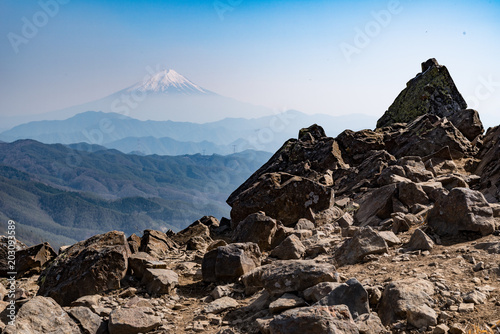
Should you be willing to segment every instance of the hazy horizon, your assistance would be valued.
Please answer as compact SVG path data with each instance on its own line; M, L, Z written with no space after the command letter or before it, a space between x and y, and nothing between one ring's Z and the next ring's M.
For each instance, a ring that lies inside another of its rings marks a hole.
M0 116L27 116L54 111L100 99L139 82L153 72L166 68L173 69L207 90L247 103L268 108L275 113L293 109L309 114L344 115L354 113L380 117L412 77L420 71L420 63L430 58L436 58L440 64L447 66L459 89L471 108L478 110L486 126L500 125L500 64L498 58L500 46L495 42L500 31L500 1L467 1L459 4L449 1L435 3L428 1L312 1L305 3L298 1L172 1L168 2L48 0L27 3L8 0L0 4L1 15L0 32L4 37L0 43Z

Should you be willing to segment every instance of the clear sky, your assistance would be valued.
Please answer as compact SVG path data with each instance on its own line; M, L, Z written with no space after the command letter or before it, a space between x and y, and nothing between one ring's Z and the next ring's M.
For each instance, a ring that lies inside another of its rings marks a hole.
M160 1L48 0L34 1L2 0L0 5L0 112L2 116L35 114L63 108L101 98L142 80L148 73L148 68L172 68L204 88L246 102L269 107L276 111L294 109L309 113L325 113L335 115L358 113L381 116L409 80L420 71L420 63L432 57L448 67L459 89L471 106L478 110L488 126L500 124L500 1L428 1L424 0L364 1L264 1L250 0Z

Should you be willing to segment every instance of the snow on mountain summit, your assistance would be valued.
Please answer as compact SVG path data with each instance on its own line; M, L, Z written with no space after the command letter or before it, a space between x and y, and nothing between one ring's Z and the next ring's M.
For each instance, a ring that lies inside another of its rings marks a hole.
M195 84L174 70L170 69L161 71L153 75L148 79L138 83L127 89L128 92L135 91L150 93L165 93L204 94L208 94L210 92Z

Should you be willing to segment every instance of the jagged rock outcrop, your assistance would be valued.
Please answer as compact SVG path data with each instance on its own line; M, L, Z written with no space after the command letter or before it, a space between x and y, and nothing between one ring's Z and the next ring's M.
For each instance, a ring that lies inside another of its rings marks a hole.
M263 211L268 215L279 220L286 226L296 224L300 218L310 218L314 219L314 213L329 209L333 203L333 190L326 186L310 179L281 172L263 174L254 184L240 193L231 203L232 208L231 213L231 219L236 222L241 221L249 215L256 212Z
M127 271L130 252L126 238L123 232L112 231L104 234L94 236L84 241L75 244L60 254L48 268L42 272L39 280L40 284L39 295L53 298L59 304L65 306L82 296L95 294L120 287L120 283Z
M401 92L393 103L384 114L377 122L377 129L397 123L408 123L422 115L429 114L441 117L448 117L455 113L467 108L467 104L458 90L450 74L445 66L439 65L436 59L432 58L422 64L422 72L408 82L405 89Z
M500 164L498 163L500 160L500 126L496 126L488 130L483 140L483 146L478 155L480 162L474 172L475 174L480 176L480 184L478 188L484 195L489 202L500 202Z

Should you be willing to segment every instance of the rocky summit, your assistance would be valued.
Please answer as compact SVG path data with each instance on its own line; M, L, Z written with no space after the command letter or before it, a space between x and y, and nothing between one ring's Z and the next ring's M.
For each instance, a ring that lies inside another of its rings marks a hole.
M431 333L435 334L500 333L500 126L484 131L477 111L468 108L445 66L431 59L422 64L422 72L412 79L377 123L375 130L354 131L346 130L335 138L327 137L321 126L315 124L299 131L297 139L290 139L259 169L229 196L227 202L232 208L230 218L202 217L181 232L147 230L140 236L111 231L60 249L57 254L47 243L30 247L17 243L18 284L13 297L7 294L7 280L2 278L0 288L0 326L3 333L102 333L117 334L150 333L285 334L289 333L332 334ZM8 325L8 304L14 299L17 310L16 326ZM7 238L1 238L0 253L7 254ZM2 261L1 276L7 274Z

